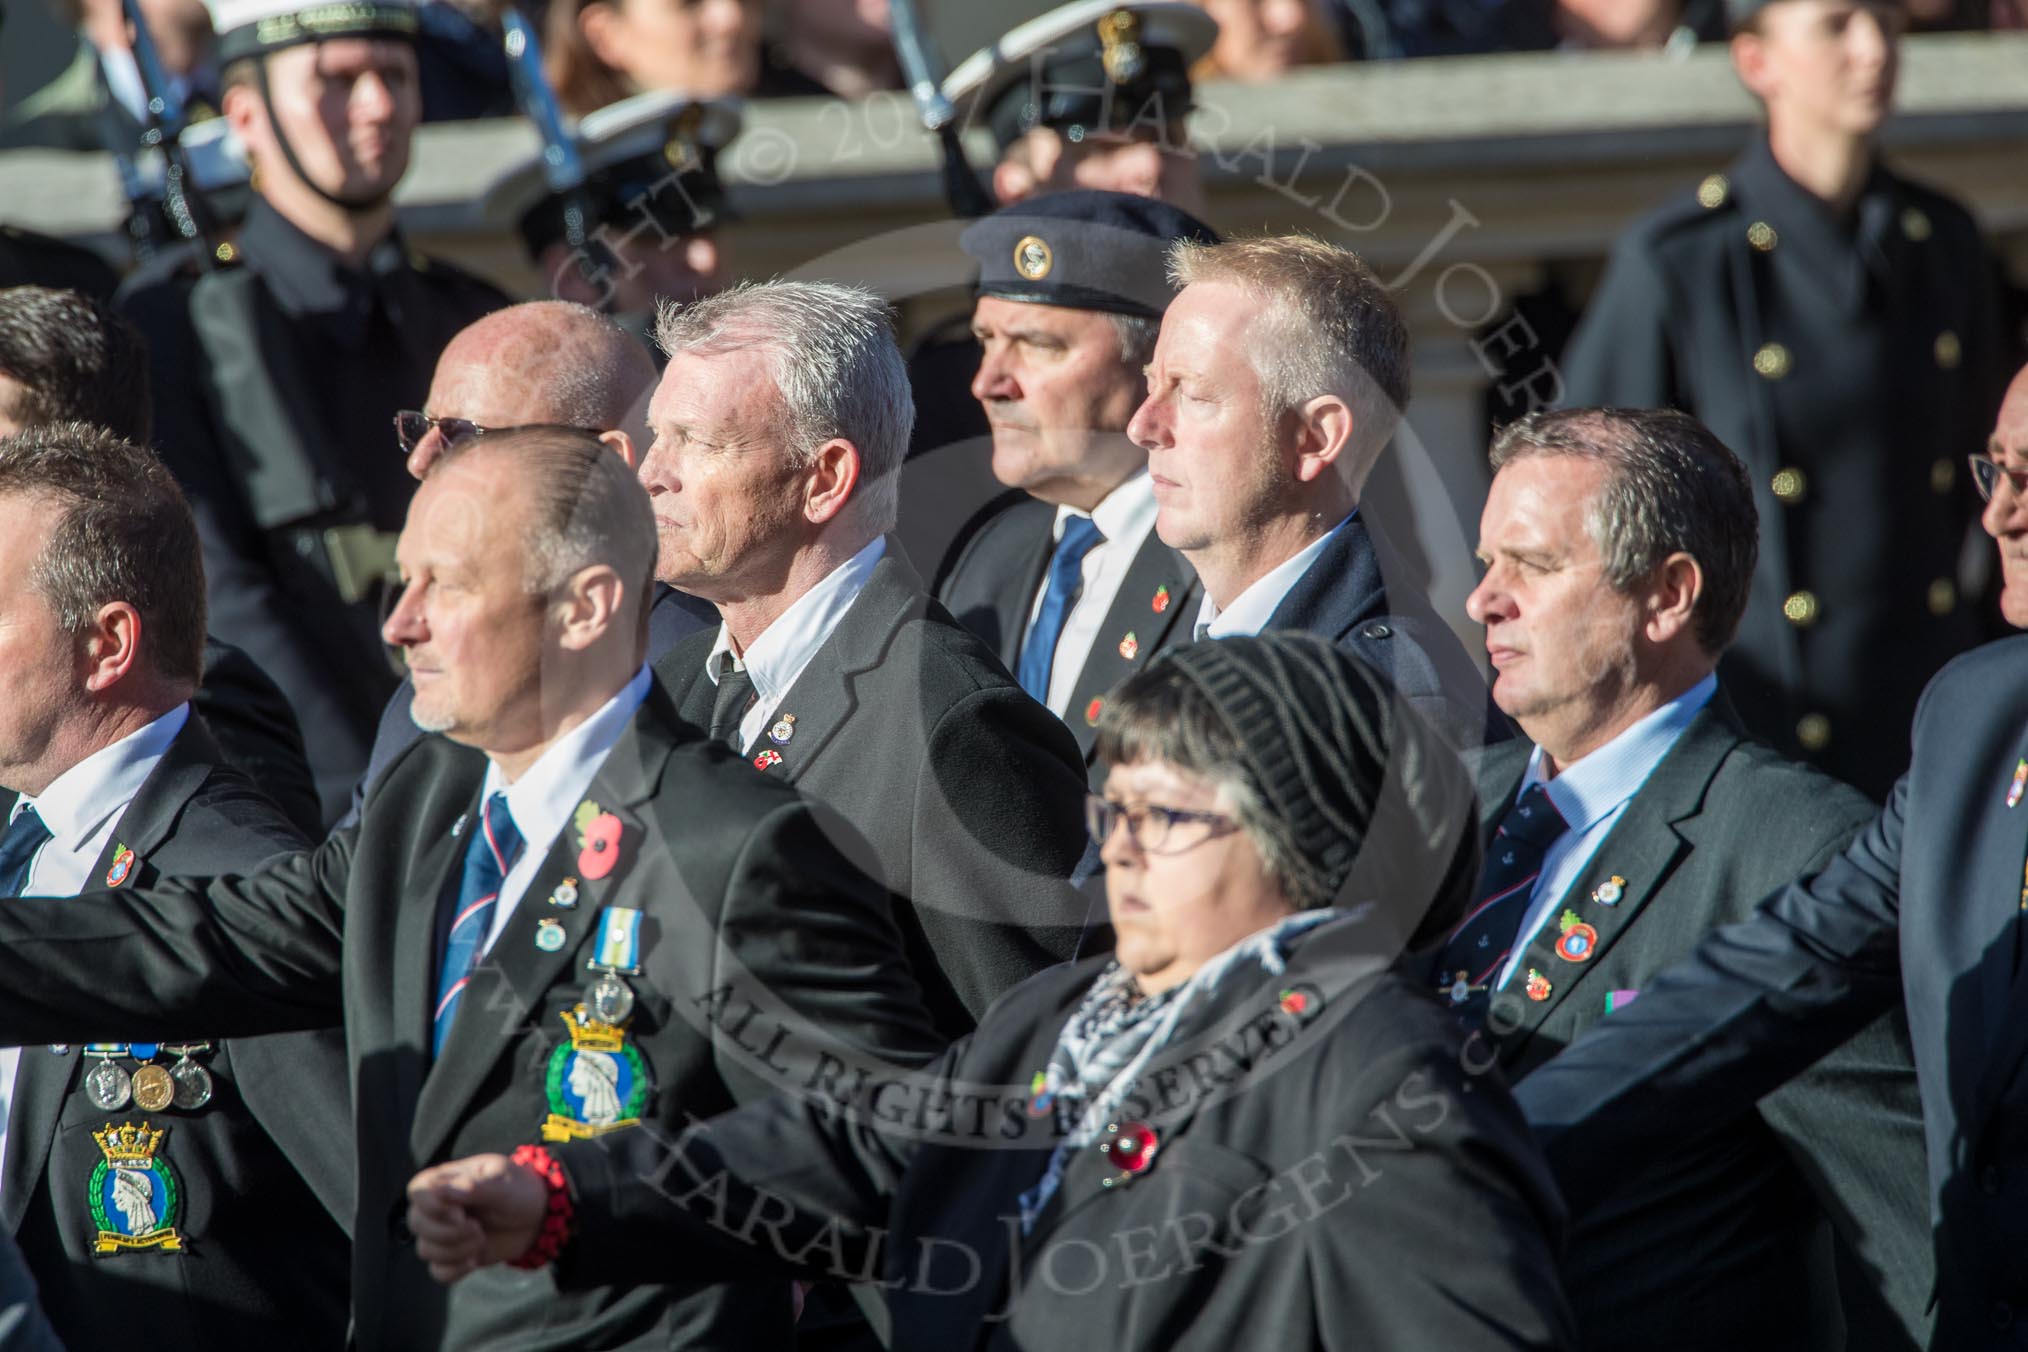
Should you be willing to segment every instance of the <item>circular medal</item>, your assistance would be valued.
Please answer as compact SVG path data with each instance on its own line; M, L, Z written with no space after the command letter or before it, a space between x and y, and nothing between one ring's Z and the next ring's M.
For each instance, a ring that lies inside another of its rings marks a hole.
M535 944L541 951L552 953L559 951L564 946L566 936L561 923L552 917L547 917L539 922L535 936Z
M109 1060L101 1059L97 1065L84 1076L84 1084L87 1096L94 1105L103 1111L117 1111L127 1106L131 1096L131 1081L127 1072Z
M209 1102L213 1091L212 1080L207 1070L186 1053L167 1073L174 1083L174 1105L180 1110L191 1111L200 1108Z
M131 1076L131 1088L135 1104L146 1112L159 1112L170 1106L175 1096L175 1084L168 1070L151 1063L140 1066Z
M627 1018L634 1008L635 998L629 986L615 974L608 972L601 976L590 990L590 1008L599 1020L608 1024L618 1024Z

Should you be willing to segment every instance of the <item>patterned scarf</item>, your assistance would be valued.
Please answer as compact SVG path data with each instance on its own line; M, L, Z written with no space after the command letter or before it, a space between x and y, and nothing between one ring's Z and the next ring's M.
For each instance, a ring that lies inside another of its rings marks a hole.
M1321 924L1347 913L1333 907L1295 913L1242 941L1205 963L1184 983L1153 997L1138 998L1132 974L1113 962L1101 973L1061 1032L1044 1074L1042 1094L1078 1113L1075 1127L1053 1150L1044 1176L1019 1198L1023 1235L1028 1234L1058 1188L1073 1153L1096 1142L1129 1094L1146 1064L1172 1040L1185 1015L1208 999L1225 976L1251 959L1270 975L1280 975L1296 939Z

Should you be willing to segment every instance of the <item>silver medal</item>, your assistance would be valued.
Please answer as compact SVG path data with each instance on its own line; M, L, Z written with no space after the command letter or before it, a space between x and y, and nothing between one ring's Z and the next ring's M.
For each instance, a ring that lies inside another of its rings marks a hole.
M179 1110L192 1111L206 1105L212 1096L213 1090L212 1080L207 1070L186 1053L168 1071L174 1083L174 1104Z
M84 1077L84 1084L88 1098L101 1111L117 1111L127 1106L131 1097L131 1078L126 1071L109 1060L101 1059Z
M609 972L602 975L590 990L590 1009L600 1021L609 1024L619 1024L633 1012L635 997L629 986L614 973Z

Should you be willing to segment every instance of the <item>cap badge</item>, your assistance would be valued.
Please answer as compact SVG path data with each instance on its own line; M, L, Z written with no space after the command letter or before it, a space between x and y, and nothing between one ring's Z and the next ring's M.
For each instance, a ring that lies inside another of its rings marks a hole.
M1016 272L1028 281L1041 281L1048 276L1053 266L1053 252L1048 244L1038 236L1030 235L1023 237L1016 245L1013 252L1013 261Z
M1097 31L1101 46L1101 62L1107 77L1116 85L1129 84L1140 76L1146 68L1145 55L1140 41L1141 29L1139 16L1130 10L1122 8L1112 11L1098 22Z

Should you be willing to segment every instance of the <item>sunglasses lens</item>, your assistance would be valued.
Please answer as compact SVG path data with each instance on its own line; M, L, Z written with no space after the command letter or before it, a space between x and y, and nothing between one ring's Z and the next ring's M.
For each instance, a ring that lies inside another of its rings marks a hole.
M436 425L447 446L456 446L480 434L481 429L474 423L460 418L439 418Z
M412 453L428 431L429 419L418 411L404 410L396 413L393 419L398 441L405 455Z

